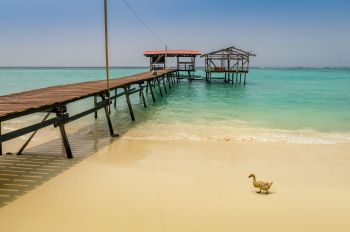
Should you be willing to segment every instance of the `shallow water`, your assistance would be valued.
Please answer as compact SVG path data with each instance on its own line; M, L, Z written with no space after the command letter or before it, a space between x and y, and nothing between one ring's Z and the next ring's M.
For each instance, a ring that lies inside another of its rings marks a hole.
M157 97L157 104L151 104L150 95L147 100L151 106L144 110L137 94L133 95L132 100L136 117L142 131L146 124L150 128L154 125L191 125L197 128L203 125L208 131L212 130L221 133L219 128L226 128L226 135L221 138L236 138L237 130L230 135L228 132L243 128L248 129L256 128L261 132L253 138L276 138L276 132L279 132L277 137L283 137L293 133L301 134L307 137L320 131L322 139L325 133L338 133L342 136L350 132L350 69L252 69L248 76L246 86L225 84L220 80L210 84L200 81L194 81L190 83L184 80L164 98ZM71 83L101 79L105 78L104 68L2 68L0 71L1 95L54 85ZM124 98L119 98L118 103L118 110L112 115L121 131L125 131L133 125L130 121ZM115 78L145 71L147 68L111 68L111 76ZM4 123L5 130L18 127L30 120L38 120L38 116L15 120ZM70 112L77 112L92 105L92 98L69 105ZM84 117L79 124L93 122L92 117ZM198 70L196 74L204 76L203 70ZM349 139L347 134L344 140ZM272 136L271 131L275 132Z

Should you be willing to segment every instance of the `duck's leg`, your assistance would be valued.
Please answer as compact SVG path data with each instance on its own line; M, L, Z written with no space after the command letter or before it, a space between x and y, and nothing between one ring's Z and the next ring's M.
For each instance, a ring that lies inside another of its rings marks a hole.
M261 189L258 189L260 190L256 193L261 193Z
M266 194L269 194L269 192L270 191L266 190Z

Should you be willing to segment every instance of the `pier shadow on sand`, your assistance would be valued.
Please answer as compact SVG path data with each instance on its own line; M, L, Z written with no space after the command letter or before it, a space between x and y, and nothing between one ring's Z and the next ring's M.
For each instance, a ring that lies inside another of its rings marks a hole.
M110 138L106 122L102 119L98 119L95 124L90 124L73 133L68 134L69 140L74 157L73 159L67 159L65 153L61 138L57 138L51 141L26 149L21 156L11 155L6 155L0 156L0 208L6 205L27 193L74 166L86 158L112 143L119 138ZM126 132L126 129L117 131L123 134ZM118 128L117 122L114 126ZM134 127L138 124L134 122Z
M0 158L0 208L12 201L41 185L58 175L69 169L97 151L110 144L114 140L107 136L100 138L90 138L93 136L83 136L88 128L84 128L79 131L69 136L71 147L74 155L74 159L67 159L64 150L61 139L59 138L28 149L20 156L12 155L5 155ZM94 127L92 125L88 127Z
M24 150L23 154L19 156L13 155L6 155L0 156L0 208L6 205L43 184L58 175L69 169L83 160L115 141L121 137L113 138L110 137L106 120L103 114L105 112L99 112L99 118L96 120L91 120L89 124L82 127L73 133L69 133L69 124L66 128L68 132L68 137L74 157L73 159L67 159L62 141L60 137L40 145L31 147ZM137 121L132 122L129 118L129 113L124 107L117 110L113 110L111 116L113 127L121 136L129 130L148 118L139 117ZM141 111L145 110L141 104L134 105L134 112L138 115L142 115ZM151 117L157 111L155 111L147 116ZM136 160L143 158L137 157ZM149 103L151 101L147 98Z

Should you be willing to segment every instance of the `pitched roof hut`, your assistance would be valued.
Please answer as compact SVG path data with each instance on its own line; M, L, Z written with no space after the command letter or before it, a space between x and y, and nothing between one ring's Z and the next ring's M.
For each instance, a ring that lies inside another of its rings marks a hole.
M165 69L166 67L166 57L176 57L177 59L177 70L180 71L184 71L191 72L195 71L195 57L202 54L199 51L195 50L148 50L143 52L146 57L150 57L150 69Z
M238 76L239 78L239 83L241 83L242 75L244 75L244 86L246 82L246 76L249 70L249 64L251 56L256 56L256 54L236 48L232 46L227 48L200 55L205 58L205 63L206 81L211 83L212 77L212 73L221 73L225 74L225 82L229 83L230 82L234 83L238 83Z

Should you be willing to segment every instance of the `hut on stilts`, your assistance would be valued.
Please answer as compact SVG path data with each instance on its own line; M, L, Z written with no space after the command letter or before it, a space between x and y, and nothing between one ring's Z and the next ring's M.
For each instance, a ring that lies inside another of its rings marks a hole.
M180 72L185 72L189 80L192 80L194 77L194 73L196 70L196 57L202 54L198 51L194 50L148 50L143 52L145 56L150 58L149 68L152 70L167 69L167 58L170 57L176 58L176 76L179 80L180 76Z
M204 54L200 57L205 57L205 80L209 83L211 83L212 79L222 79L223 77L213 77L213 74L224 74L224 78L225 83L230 83L234 84L237 83L241 84L243 76L244 80L244 85L246 84L246 80L247 74L249 70L249 62L251 56L256 56L256 54L236 48L234 46L219 50Z

